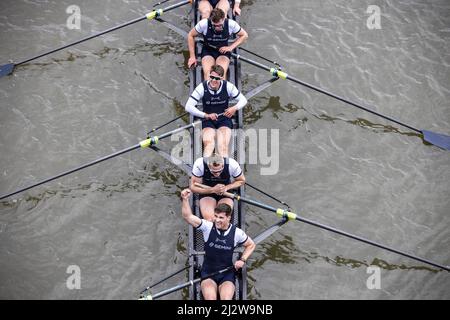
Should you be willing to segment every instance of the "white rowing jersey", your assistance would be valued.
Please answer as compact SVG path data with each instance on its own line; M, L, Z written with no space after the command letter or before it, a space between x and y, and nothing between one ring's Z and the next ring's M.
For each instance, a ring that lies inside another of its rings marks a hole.
M239 177L242 173L242 170L239 164L236 160L232 158L228 158L228 163L229 176L235 178ZM204 158L202 157L197 159L194 163L192 170L192 174L196 177L200 178L204 176Z
M213 222L202 219L200 225L196 228L199 230L203 233L204 241L207 242L214 225ZM248 239L248 235L242 230L240 228L236 227L236 229L234 239L234 247L244 244L247 240ZM232 224L230 224L228 228L223 234L225 236L230 232ZM215 229L218 234L219 234L220 230Z
M222 81L217 91L213 91L209 86L209 80L207 86L209 93L213 96L217 95L217 93L222 91L223 84L226 83L226 88L229 98L236 99L236 110L240 110L247 104L247 100L245 96L239 91L235 85L230 82L226 81ZM197 103L201 102L205 93L205 91L203 83L200 83L194 90L185 105L185 110L194 116L201 118L205 118L205 113L201 111L196 107Z
M195 27L195 30L200 34L206 35L208 30L208 19L203 19L197 23ZM236 34L240 32L241 28L239 24L235 21L230 19L228 19L228 23L229 35Z

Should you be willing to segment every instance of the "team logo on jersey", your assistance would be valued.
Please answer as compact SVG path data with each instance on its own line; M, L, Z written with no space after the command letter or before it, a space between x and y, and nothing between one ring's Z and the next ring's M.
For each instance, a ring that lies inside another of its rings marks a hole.
M219 242L224 244L225 245L226 245L226 241L227 240L223 239L222 240L216 237L216 238L215 242Z

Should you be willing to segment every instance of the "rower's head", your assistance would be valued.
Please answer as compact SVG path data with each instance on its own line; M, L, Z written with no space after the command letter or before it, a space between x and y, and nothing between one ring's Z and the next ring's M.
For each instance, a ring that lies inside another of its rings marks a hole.
M222 66L218 65L213 65L211 68L209 75L210 82L209 83L210 87L214 90L217 90L220 86L221 81L223 78L224 74L224 70Z
M224 24L225 19L225 15L224 11L218 8L215 8L211 11L210 18L213 29L213 31L218 32L222 32Z
M221 203L217 205L217 206L214 210L214 221L216 228L222 230L226 230L230 224L232 212L232 208L227 204L225 203Z
M217 154L213 154L213 155L207 158L206 162L211 173L216 177L218 177L222 172L224 168L224 158Z

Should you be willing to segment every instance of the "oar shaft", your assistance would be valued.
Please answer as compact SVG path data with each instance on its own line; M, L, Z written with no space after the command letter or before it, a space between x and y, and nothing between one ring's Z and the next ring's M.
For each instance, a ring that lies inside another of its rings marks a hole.
M24 60L15 64L16 66L19 65L24 64L33 60L35 60L44 56L57 52L78 44L89 40L107 33L127 26L138 22L146 19L146 16L143 16L122 24L103 31L94 34L81 39L63 46L56 48L52 50Z
M272 199L276 201L281 204L285 205L286 207L290 208L290 206L285 202L276 198L273 196L254 186L247 182L245 184L255 190Z
M117 30L146 19L150 19L155 17L159 14L154 15L150 15L153 11L148 14L134 19L114 27L105 30L86 37L66 45L57 48L52 50L14 64L16 65L20 65L42 57L62 50L94 38L113 31ZM186 0L181 2L174 4L163 9L159 9L159 12L166 12L182 6L192 2L192 0Z
M207 121L207 119L202 119L204 120L198 120L189 124L173 130L158 136L159 141L160 140L173 135L174 134L182 131L186 129L193 128L198 125L205 121ZM221 113L216 116L220 117L224 115L224 113Z
M313 85L300 80L293 77L283 72L283 73L279 72L285 79L290 80L296 83L314 90L326 95L332 97L345 103L349 104L365 111L381 117L388 120L408 128L419 133L422 131L418 129L399 121L391 117L386 116L368 108L337 95ZM279 70L269 67L260 63L233 53L231 53L232 56L237 58L243 61L267 71L271 72L275 72L274 76ZM218 47L208 45L216 49Z
M179 285L172 288L170 288L155 294L156 295L152 295L152 299L155 300L161 297L171 293L182 289L189 286L192 286L197 283L213 276L224 273L234 268L233 264L224 269L208 274L204 276L184 283Z
M32 188L43 184L57 179L75 172L112 158L139 148L149 147L153 145L158 143L158 141L168 137L176 133L195 126L202 123L202 119L197 121L189 124L179 128L173 130L158 136L148 138L133 146L119 151L112 154L72 169L52 177L18 190L5 195L0 196L0 201L6 198L24 191L28 190Z
M228 192L224 192L223 195L227 197L253 205L267 210L270 211L276 212L277 210L276 208L269 206L253 200L241 197L238 195ZM212 187L197 182L193 184L200 188L205 189L209 189Z
M142 290L140 294L142 295L143 294L150 289L167 280L180 273L190 267L190 265L187 266L182 268L183 269L177 270L177 271L162 279L150 285L143 290Z
M326 95L353 106L365 111L373 114L393 122L410 129L419 133L422 131L409 125L399 121L393 118L379 113L375 111L363 106L360 104L351 101L347 99L315 86L300 80L288 75L286 79L290 80L296 83Z
M197 120L197 121L173 130L169 132L163 134L159 136L158 137L159 140L166 138L173 135L174 134L190 128L192 127L193 128L197 125L202 123L202 120Z
M75 172L94 165L96 164L118 156L136 149L141 147L140 143L133 146L119 151L107 156L100 158L96 160L69 170L57 175L26 187L8 194L1 196L0 199L1 200L24 191L28 190L32 188L43 184L57 179Z
M324 94L351 105L370 113L376 115L393 122L417 132L422 134L422 131L416 128L392 118L393 117L386 116L368 108L337 95L313 85L300 80L293 77L287 74L283 73L286 79ZM231 55L236 58L262 69L268 71L272 73L274 71L276 72L280 70L269 67L265 65L242 56L231 52ZM214 49L218 50L218 47L208 44L208 46Z
M118 156L136 149L143 147L147 147L155 143L159 140L166 138L176 133L184 130L190 128L202 122L200 121L195 122L163 134L162 135L144 140L140 143L109 155L103 157L96 160L69 170L55 176L46 179L39 182L2 196L0 198L1 201L6 198L38 186L65 176L96 164Z
M349 233L314 221L308 219L302 218L297 215L293 213L287 212L290 217L295 217L295 221L296 220L315 226L346 237L363 242L370 245L378 247L421 262L443 269L450 272L449 266L445 266L429 260L410 254L376 242ZM284 211L261 203L250 199L245 198L226 192L224 195L255 206L261 208L277 213ZM202 188L211 188L205 185L196 183L195 185Z
M239 47L240 50L244 51L253 55L259 58L275 65L279 66L279 64L275 61L273 61L262 56L256 53L244 48L245 47Z
M447 271L450 271L449 267L434 262L414 255L410 254L404 252L382 244L375 242L359 236L354 235L344 231L339 230L335 228L318 223L314 221L296 216L296 220L315 226L346 237L363 242L367 244L387 250L409 258L443 269Z
M179 285L172 288L167 289L157 293L154 295L152 295L152 300L155 300L163 296L167 295L171 293L182 289L189 286L192 286L197 283L201 279L194 279L196 280L189 281L185 283Z
M150 134L166 126L171 123L172 123L177 120L189 114L188 112L185 113L173 119L168 122L164 123L164 124L154 128L150 131L147 133Z
M193 2L193 0L184 0L186 1L182 1L178 3L176 3L163 9L162 8L163 12L167 12L174 9Z

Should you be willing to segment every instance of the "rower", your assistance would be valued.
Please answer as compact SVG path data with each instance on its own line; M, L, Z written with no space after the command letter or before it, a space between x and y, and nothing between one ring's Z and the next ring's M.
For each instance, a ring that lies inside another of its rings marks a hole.
M188 33L188 46L190 56L188 62L188 67L190 68L197 65L197 59L195 55L195 37L202 34L204 38L204 42L201 54L201 61L203 69L204 79L208 81L211 67L215 64L218 64L222 66L225 72L224 73L226 76L230 60L231 52L248 38L248 34L244 29L240 27L238 23L233 20L225 18L224 12L218 8L212 10L210 19L203 19ZM227 44L232 34L237 34L238 38L230 45ZM221 49L218 50L208 47L208 43Z
M237 110L241 109L246 105L247 100L243 94L231 83L223 79L224 71L220 65L215 65L211 67L210 76L211 80L205 81L198 85L192 93L185 106L185 110L194 116L207 119L202 122L203 155L207 157L211 156L215 148L216 130L217 132L217 146L216 150L222 157L228 157L228 149L231 136L231 131L233 127L233 123L231 119ZM229 99L237 99L237 103L233 106L229 107ZM198 109L195 105L202 100L203 108L203 112ZM217 115L224 113L221 117Z
M233 206L233 199L224 196L223 193L229 190L236 189L245 184L245 177L240 166L237 161L231 158L226 158L216 155L206 158L200 158L195 161L192 170L192 175L190 181L190 189L195 193L200 194L200 211L204 220L213 221L214 217L214 210L218 204L227 204L232 210ZM208 189L204 189L196 186L196 182L212 187Z
M225 14L227 14L229 9L230 9L230 1L228 0L201 0L198 4L198 8L201 14L202 19L208 19L211 13L211 12L214 8L218 8L222 10ZM234 0L233 13L233 15L240 15L241 12L240 5L241 0Z
M181 192L182 202L182 216L188 223L199 230L203 233L205 254L201 272L202 277L233 265L233 253L235 248L240 245L244 246L244 250L239 260L234 262L234 267L237 271L242 268L254 250L256 246L252 239L246 235L244 231L236 227L230 223L232 210L227 204L221 203L215 208L213 221L201 219L193 214L190 206L189 199L192 192L190 189L185 189ZM202 295L205 300L217 300L218 296L222 300L229 300L233 299L235 288L235 271L232 269L226 272L206 279L201 282Z

